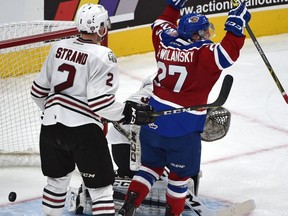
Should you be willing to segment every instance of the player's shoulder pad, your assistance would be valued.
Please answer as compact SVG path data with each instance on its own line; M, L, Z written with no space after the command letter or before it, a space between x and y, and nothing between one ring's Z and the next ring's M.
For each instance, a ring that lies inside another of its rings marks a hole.
M109 48L105 46L98 46L97 55L100 57L101 56L105 58L107 57L108 61L115 63L117 63L117 59L113 51Z

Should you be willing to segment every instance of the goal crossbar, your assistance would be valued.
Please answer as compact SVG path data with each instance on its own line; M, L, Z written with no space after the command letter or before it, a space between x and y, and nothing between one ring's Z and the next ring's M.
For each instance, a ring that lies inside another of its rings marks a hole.
M34 35L21 37L17 38L0 41L0 49L8 48L23 45L33 43L35 43L48 40L53 40L61 38L63 38L79 34L79 33L76 27L68 29L67 29L50 32L43 33Z

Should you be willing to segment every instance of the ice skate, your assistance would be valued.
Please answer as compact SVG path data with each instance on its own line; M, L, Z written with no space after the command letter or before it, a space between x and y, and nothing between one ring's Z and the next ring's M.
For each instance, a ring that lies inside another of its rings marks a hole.
M136 207L135 202L134 202L138 195L137 193L130 191L132 192L129 192L127 200L126 200L121 208L118 213L119 216L121 215L122 216L132 216L134 215L136 211Z

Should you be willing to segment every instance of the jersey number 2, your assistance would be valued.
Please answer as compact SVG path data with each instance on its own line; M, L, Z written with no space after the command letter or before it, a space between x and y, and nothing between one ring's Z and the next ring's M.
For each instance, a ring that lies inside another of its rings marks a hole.
M64 63L58 67L58 71L61 72L67 71L68 72L68 76L66 81L59 84L54 87L54 91L57 92L61 92L61 91L70 87L73 86L74 79L75 77L76 71L75 66Z
M72 86L73 86L75 76L76 72L76 68L72 65L71 65L64 63L58 67L58 71L60 72L64 72L64 71L68 72L68 76L66 81L59 84L54 87L54 91L56 92L60 92ZM113 79L113 75L112 73L108 73L107 75L108 77L106 81L106 85L112 87L113 85L112 83Z

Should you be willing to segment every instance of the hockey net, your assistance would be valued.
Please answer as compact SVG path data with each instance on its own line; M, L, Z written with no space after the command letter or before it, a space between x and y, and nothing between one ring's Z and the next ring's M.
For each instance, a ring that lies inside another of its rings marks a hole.
M9 166L35 166L40 165L39 148L39 135L41 123L40 119L41 113L39 109L33 102L30 95L30 88L33 80L37 72L39 72L52 44L56 41L69 37L74 37L78 34L73 21L35 21L31 22L24 22L5 24L0 25L0 33L1 37L0 46L0 126L0 167Z

